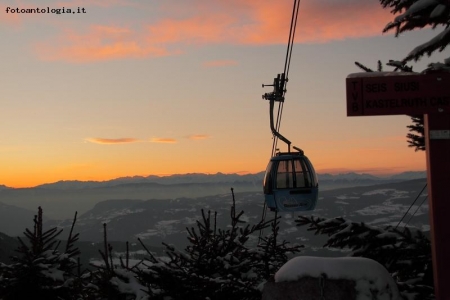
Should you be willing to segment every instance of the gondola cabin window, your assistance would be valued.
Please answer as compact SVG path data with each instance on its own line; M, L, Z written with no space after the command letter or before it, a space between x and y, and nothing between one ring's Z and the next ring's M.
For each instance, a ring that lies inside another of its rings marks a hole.
M279 161L277 172L277 184L276 188L281 189L288 188L286 189L298 188L302 188L311 187L310 175L310 171L305 163L298 159L292 160L285 160Z
M292 167L292 161L290 160L285 160L283 161L279 161L277 171L277 184L276 188L278 189L289 188L293 188L294 186L293 174Z
M300 188L311 187L310 176L310 171L308 168L307 164L305 164L305 162L298 159L296 159L292 162L294 162L294 168L296 183L296 187Z

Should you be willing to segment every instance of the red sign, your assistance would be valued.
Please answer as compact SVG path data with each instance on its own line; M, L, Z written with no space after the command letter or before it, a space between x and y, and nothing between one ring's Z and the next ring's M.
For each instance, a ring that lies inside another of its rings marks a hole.
M351 74L346 78L347 100L347 115L351 116L404 114L411 115L424 115L424 125L427 161L427 179L429 200L430 226L435 294L437 300L450 300L450 260L449 256L450 250L450 230L448 214L450 210L450 202L448 198L448 189L450 181L450 161L449 157L450 149L450 73L445 72L424 74L402 73L369 72Z
M450 73L433 73L425 74L409 73L387 72L366 72L350 74L346 80L347 102L347 116L393 115L419 115L433 113L450 113Z

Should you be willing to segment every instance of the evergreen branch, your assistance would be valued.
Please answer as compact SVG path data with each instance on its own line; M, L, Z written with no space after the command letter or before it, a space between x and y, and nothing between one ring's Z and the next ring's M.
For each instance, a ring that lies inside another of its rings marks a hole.
M358 62L355 62L356 67L357 66L366 72L373 72L373 70L365 66Z
M152 259L151 262L153 263L157 263L158 261L155 257L149 250L145 245L139 237L138 240L143 248L145 249L147 253L150 257Z
M68 238L66 245L66 247L65 252L68 253L74 245L75 241L78 240L78 235L72 236L74 227L77 219L77 212L75 212L74 218L72 223Z

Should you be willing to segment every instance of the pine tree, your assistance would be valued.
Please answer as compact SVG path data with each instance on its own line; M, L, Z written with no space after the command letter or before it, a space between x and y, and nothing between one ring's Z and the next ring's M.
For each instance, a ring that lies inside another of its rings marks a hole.
M424 126L424 117L425 116L422 115L418 116L411 116L411 121L412 119L413 124L406 127L413 133L408 133L407 136L409 145L407 146L411 147L415 147L415 151L425 151L425 147ZM417 133L419 134L414 134Z
M404 63L412 60L417 61L425 54L429 56L436 51L443 51L450 42L450 4L446 1L411 0L380 0L380 4L385 8L389 7L394 15L399 13L392 22L388 23L383 30L383 32L394 30L397 37L402 33L426 27L430 27L435 29L439 26L443 26L443 30L432 39L418 46L409 53L402 61Z
M78 262L73 258L80 253L78 249L73 246L78 238L78 234L72 235L76 218L76 214L66 246L62 254L58 250L60 243L56 238L61 234L62 230L58 231L55 227L44 232L43 227L42 209L39 206L38 213L34 219L34 231L27 229L24 233L26 240L19 239L20 245L16 251L20 255L12 257L13 264L8 265L0 264L0 298L5 300L10 299L78 299L78 286L74 272Z
M118 265L114 264L113 257L113 247L108 243L106 225L104 222L103 227L103 250L98 250L103 262L101 265L93 264L94 270L90 272L86 275L91 287L89 295L89 299L114 300L136 300L147 299L147 294L145 286L141 285L136 278L135 273L129 265L129 259L128 242L127 245L127 253L125 263L120 257L120 264Z
M450 3L443 1L411 0L402 1L396 0L380 0L381 5L385 8L390 7L392 15L398 14L393 21L388 23L382 31L387 32L394 30L397 37L402 33L426 27L430 27L434 29L440 26L444 29L432 39L414 48L401 62L405 64L410 61L418 61L422 56L426 55L430 56L436 51L443 51L450 42ZM425 145L423 116L411 116L413 124L407 126L412 133L407 134L408 146L415 148L415 151L425 151ZM443 70L450 71L450 60L446 59L444 63L431 63L425 72L435 70Z
M162 260L155 257L147 250L149 258L142 264L148 268L136 268L139 281L145 283L152 299L194 299L261 299L261 294L259 288L263 282L271 279L276 271L287 261L289 253L296 253L300 251L300 246L289 247L285 241L280 243L276 242L279 225L278 218L253 225L246 224L241 219L243 211L237 213L234 194L232 189L232 204L230 212L231 224L227 229L221 229L217 227L217 213L206 212L202 209L202 220L197 220L196 227L187 228L189 244L184 251L178 251L172 246L164 243L168 260ZM247 245L251 235L254 235L271 224L272 234L262 239L261 243L255 248Z
M261 237L258 245L259 253L258 257L253 258L256 260L260 260L263 263L258 265L259 269L259 272L264 279L272 280L274 275L289 259L289 255L294 254L300 252L300 249L304 247L303 245L297 245L289 246L287 241L283 240L282 242L279 242L278 234L280 221L280 217L278 217L277 212L275 212L274 219L270 221L270 225L271 231L266 237Z
M450 42L450 3L443 1L413 0L380 0L381 7L391 9L392 14L397 15L393 21L388 23L382 31L387 32L394 30L397 37L402 33L426 27L430 27L435 29L440 26L444 29L432 39L416 47L400 61L391 61L387 64L395 67L394 71L412 72L412 67L405 66L407 62L414 61L418 61L422 56L426 55L430 56L436 51L443 51ZM425 145L423 116L411 116L412 121L412 125L407 126L412 133L407 133L407 138L408 146L415 148L415 151L425 151ZM439 62L429 64L428 68L423 72L429 72L435 70L444 71L450 71L450 59L446 59L443 64ZM357 62L355 63L366 72L372 72L372 70ZM379 63L378 71L382 71Z

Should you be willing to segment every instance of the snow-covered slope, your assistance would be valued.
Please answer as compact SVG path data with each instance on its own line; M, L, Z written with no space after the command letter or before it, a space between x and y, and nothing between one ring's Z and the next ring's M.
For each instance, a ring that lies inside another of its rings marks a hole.
M162 242L171 243L181 248L187 245L186 227L190 228L196 226L196 220L201 220L201 210L218 212L217 227L225 228L229 223L229 214L232 201L231 191L221 195L196 198L181 198L169 200L111 200L98 203L93 209L79 216L76 228L82 240L99 241L104 237L101 232L103 223L107 223L109 240L136 242L138 236L148 244L159 246ZM321 192L319 202L313 214L323 217L337 217L341 216L355 222L363 222L373 225L396 225L426 183L424 179L403 182L326 191ZM294 243L300 243L306 246L305 253L315 255L323 252L322 246L325 242L325 237L315 235L302 227L297 227L295 221L297 214L282 214L279 234L282 238ZM251 192L241 193L235 188L237 210L244 210L242 220L254 224L260 220L263 208L263 193ZM409 212L415 213L414 218L407 217L404 221L421 229L428 230L428 210L427 201L419 207L425 198L423 194ZM70 221L62 223L47 223L46 226L60 225L68 228ZM337 249L335 254L327 250L326 256L342 255ZM273 213L268 212L267 219L273 217ZM254 237L255 244L258 237Z

